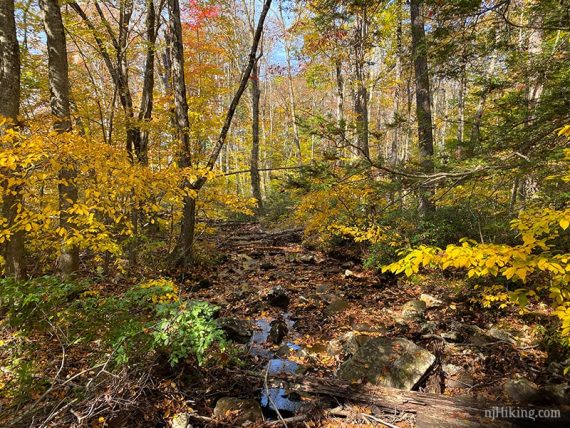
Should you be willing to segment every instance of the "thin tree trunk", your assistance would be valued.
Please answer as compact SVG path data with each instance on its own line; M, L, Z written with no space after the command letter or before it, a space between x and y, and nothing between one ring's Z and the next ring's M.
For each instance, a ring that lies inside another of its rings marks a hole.
M433 132L430 99L430 92L427 55L427 47L425 39L425 35L424 22L421 13L421 6L422 0L410 0L410 9L412 33L412 53L415 73L416 95L416 112L418 124L419 158L421 168L424 173L428 173L433 172L434 168L433 157L434 152L433 143ZM424 186L419 191L420 206L419 207L421 215L426 216L436 208L430 198L433 193L433 188Z
M342 62L340 59L336 59L335 64L336 95L336 106L337 108L336 113L337 125L342 136L344 141L345 132L344 103L344 78L342 72Z
M59 133L70 132L72 127L70 108L70 90L67 51L65 32L62 20L60 5L58 0L41 0L40 5L44 14L44 25L47 38L48 56L48 70L51 101L51 110L55 120L53 126L54 130ZM69 210L78 200L78 190L74 183L77 173L73 166L63 167L59 174L60 183L58 184L59 198L59 225L70 234L73 227ZM68 275L77 271L79 267L79 251L77 246L69 246L63 241L59 258L59 267L63 275Z
M259 112L260 108L260 96L261 94L259 84L259 61L256 59L252 72L250 90L251 88L252 110L252 145L250 161L250 167L251 171L250 176L251 180L252 194L257 202L257 208L259 211L262 207L261 183L259 169L259 155L260 147L259 128L260 116Z
M355 68L356 80L355 101L356 125L356 146L359 152L359 155L367 159L370 158L369 142L368 95L367 85L366 60L365 56L366 52L367 26L367 10L365 5L362 11L362 15L357 15L355 34L355 41L354 45L355 55Z
M14 0L0 0L0 116L10 121L5 126L9 127L17 125L18 121L20 98L20 51L16 31L14 4ZM19 280L25 276L25 261L24 230L14 230L12 234L4 246L5 274ZM4 188L3 214L7 221L6 228L14 229L18 213L18 208L22 206L23 202L21 191L18 187L9 189L8 180L5 180L2 184ZM15 191L16 195L11 194ZM7 190L11 191L9 195Z
M284 47L287 70L290 111L290 117L293 134L294 144L297 150L297 155L299 162L302 162L302 153L299 134L296 119L296 101L293 82L293 75L291 57L291 44L288 34L284 34ZM282 1L279 4L279 15L284 33L287 31L287 27L283 12Z
M147 0L147 12L146 27L147 39L146 54L141 101L138 118L139 122L144 121L148 121L152 118L153 102L153 96L155 76L154 77L156 40L158 31L158 26L156 22L156 14L154 0ZM143 165L148 165L148 142L149 134L147 130L140 130L140 138L138 159Z

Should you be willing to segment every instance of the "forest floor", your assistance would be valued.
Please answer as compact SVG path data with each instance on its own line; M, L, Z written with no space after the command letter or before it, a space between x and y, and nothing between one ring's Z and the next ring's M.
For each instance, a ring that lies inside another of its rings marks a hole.
M191 288L199 278L207 278L203 289L191 291L192 298L209 301L222 307L220 316L235 322L230 332L236 332L235 321L248 320L244 327L253 326L253 339L245 340L244 349L250 350L242 369L262 373L281 359L285 371L334 380L341 365L361 336L382 336L392 338L405 338L435 355L435 362L414 389L449 396L468 396L507 402L513 398L532 401L545 385L559 385L565 379L557 373L559 368L547 363L547 355L538 343L537 321L547 314L539 309L522 317L513 309L489 310L470 302L464 291L464 279L431 274L418 281L401 280L362 268L358 255L346 248L327 253L301 246L302 231L267 231L258 222L220 225L218 235L211 241L222 255L220 264L182 280ZM378 419L396 426L415 426L414 415L400 413L388 414L373 406L362 407L322 396L300 395L285 389L274 390L283 403L268 401L264 390L268 385L242 378L239 372L212 374L204 394L197 394L193 409L197 414L210 416L218 398L229 397L261 400L265 416L273 420L298 415L312 415L301 426L361 426L365 424L382 426ZM344 410L333 415L322 409L339 406ZM428 303L414 311L415 304L420 298ZM523 378L522 382L505 387L507 382ZM282 411L277 414L270 409L282 404ZM278 298L286 294L285 302Z
M137 427L241 426L240 413L255 421L250 427L282 426L323 427L382 426L444 426L441 421L420 423L427 411L389 410L375 401L358 399L338 386L340 368L375 338L398 344L385 353L402 355L400 345L413 347L407 354L428 353L430 361L408 387L383 391L392 395L403 389L435 394L439 397L474 397L495 403L519 401L554 407L567 403L567 380L561 375L564 365L550 362L540 326L548 316L546 308L536 307L522 316L514 308L486 309L471 299L461 275L429 273L410 281L363 268L360 254L350 245L327 252L303 246L302 230L271 228L255 222L228 222L215 225L216 233L202 238L199 246L213 262L173 275L185 298L207 301L221 307L218 320L232 342L228 352L213 354L213 361L198 369L194 362L180 363L172 369L165 356L152 367L129 367L119 374L105 372L105 367L90 368L98 341L63 346L57 333L30 334L43 380L34 383L51 387L41 389L19 408L10 426L63 426L56 420L77 421L74 426L83 426L88 414L96 421L88 426L100 428ZM3 327L0 359L9 360L12 344L20 340L7 325ZM377 361L374 347L371 354L360 356L360 374L387 361ZM115 295L141 281L139 275L130 282L119 279L105 288ZM45 413L52 424L22 425L23 416ZM103 393L87 400L70 393L95 384ZM309 389L298 388L295 383L276 380L281 375L312 381ZM0 419L4 410L13 415L8 402L0 400ZM401 391L400 403L415 401ZM319 392L317 383L328 382ZM438 408L430 412L437 417Z

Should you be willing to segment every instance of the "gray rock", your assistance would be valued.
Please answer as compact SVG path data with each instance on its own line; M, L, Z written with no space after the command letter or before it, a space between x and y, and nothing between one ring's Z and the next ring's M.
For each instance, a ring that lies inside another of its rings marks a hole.
M516 402L525 403L537 401L539 398L539 390L536 384L524 378L509 380L503 385L503 391L506 397L510 400Z
M286 309L290 302L290 298L288 292L284 288L280 286L276 286L271 289L266 298L268 303L272 306L283 308Z
M545 385L540 391L540 395L543 396L545 402L549 404L564 405L570 404L570 386L566 383L562 384Z
M278 345L282 342L284 337L288 334L288 328L286 323L282 319L273 320L270 324L270 329L268 337L269 341L274 344Z
M454 342L460 342L465 341L474 345L485 345L497 340L489 336L484 330L477 326L454 322L451 327L451 331L440 335L445 339ZM457 339L453 339L454 335Z
M349 302L341 298L334 298L328 305L325 309L324 312L327 317L333 316L343 312L349 307Z
M349 332L338 338L330 341L327 347L327 352L332 356L350 356L356 353L360 347L373 337L369 335L363 334L356 332Z
M435 356L428 351L416 345L412 342L404 338L393 339L384 337L377 337L368 339L363 345L359 347L355 354L340 367L338 374L340 378L352 382L363 380L372 384L410 390L419 382L427 371L435 363Z
M214 417L220 419L231 422L232 426L241 426L247 423L253 423L263 421L262 411L259 403L257 400L249 399L242 399L231 397L223 397L218 400L213 412Z
M420 326L420 333L423 334L434 334L437 329L437 323L433 321L425 321L427 322L423 322Z
M488 335L484 330L477 326L471 325L466 325L464 329L468 338L468 342L474 345L486 345L497 340Z
M458 343L463 341L463 338L460 333L459 333L455 331L450 331L452 332L443 332L439 335L447 341L451 342Z
M426 303L426 307L429 308L439 308L444 306L444 302L441 300L431 295L427 294L421 294L420 296L420 300Z
M191 426L189 422L190 420L190 416L186 413L176 413L172 418L170 422L170 427L173 428L191 428Z
M401 309L401 317L405 320L417 320L422 318L427 306L426 303L420 300L411 300L403 305Z
M312 254L301 254L298 258L299 261L303 263L310 264L311 264L315 263L316 259L314 255Z
M500 341L502 341L513 345L517 343L516 342L511 335L507 332L503 330L493 327L487 331L487 335Z
M223 330L229 340L234 341L238 343L247 343L253 335L253 324L251 321L227 317L216 319L217 327Z
M475 382L471 374L461 367L451 364L443 364L443 370L445 374L446 380L446 387L453 388L469 388L473 386Z

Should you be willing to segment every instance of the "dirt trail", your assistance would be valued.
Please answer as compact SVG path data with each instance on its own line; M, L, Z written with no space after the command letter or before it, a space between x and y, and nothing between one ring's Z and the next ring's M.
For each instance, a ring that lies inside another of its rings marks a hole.
M221 316L251 321L261 329L272 321L286 318L294 324L282 339L282 345L267 343L262 346L273 356L281 357L300 365L307 375L334 379L343 357L342 353L330 352L331 342L351 332L368 335L408 339L437 356L435 365L417 387L418 391L495 399L501 397L503 383L520 375L535 380L539 379L560 382L544 370L545 354L534 347L524 347L524 337L485 340L477 344L465 338L442 339L457 323L482 332L495 325L504 314L491 315L488 311L474 311L463 294L451 292L453 280L442 278L440 282L419 284L387 278L365 269L349 256L332 255L303 247L301 230L267 230L257 223L226 223L217 225L219 233L206 241L216 246L222 256L216 266L195 274L187 280L190 285L201 276L209 279L209 286L193 292L191 296L218 304L221 308ZM427 292L441 302L437 306L429 307L417 318L402 320L401 306ZM268 294L277 287L283 288L291 301L286 309L268 303ZM267 354L251 352L249 370L263 370L267 363ZM249 392L236 379L222 394L243 396ZM518 318L508 318L513 330L527 330ZM442 369L447 366L458 369L452 376ZM302 352L284 348L286 343L300 348ZM260 391L250 390L252 398L259 397ZM404 420L399 426L407 426Z

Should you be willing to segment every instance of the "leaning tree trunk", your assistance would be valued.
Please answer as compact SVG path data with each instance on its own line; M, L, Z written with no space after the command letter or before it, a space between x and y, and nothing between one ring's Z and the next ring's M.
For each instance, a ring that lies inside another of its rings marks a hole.
M44 25L47 38L48 56L48 69L51 104L51 110L55 120L53 127L59 134L71 131L70 94L66 41L59 0L41 0L40 5L44 14ZM66 166L60 171L59 178L60 182L58 186L59 193L60 227L69 233L72 228L71 217L68 211L77 201L78 191L74 183L77 174L75 169L71 166ZM70 246L63 242L59 259L59 266L62 273L68 275L79 270L79 252L77 246Z
M412 38L412 52L415 75L416 97L416 111L418 126L419 154L419 159L422 171L429 174L434 171L433 154L434 154L432 120L430 101L430 91L427 56L427 47L425 39L425 35L424 22L420 12L420 7L422 0L410 0L410 7ZM421 186L419 193L420 205L420 213L423 217L428 215L436 208L430 198L433 193L433 187Z
M16 124L18 120L20 97L20 52L17 38L15 21L14 0L0 0L0 116L9 120L8 127ZM5 268L6 275L19 279L25 277L24 230L15 230L4 246ZM7 176L2 183L4 188L3 215L8 223L4 226L9 229L13 229L17 219L18 209L23 203L21 189L17 188L9 188ZM16 192L16 195L11 194L12 190ZM11 191L9 195L7 190Z
M172 51L172 73L176 127L178 138L180 142L179 157L179 167L184 168L191 166L191 160L188 109L184 71L184 58L179 0L168 0L169 21ZM180 233L175 251L176 263L185 266L190 264L192 260L192 251L195 227L196 205L195 197L187 193L183 199L183 214ZM192 183L184 178L182 185L184 192L192 192Z
M261 180L259 170L259 152L260 148L259 129L260 116L259 112L260 102L259 71L259 61L256 59L252 72L250 90L251 88L252 108L252 145L250 163L250 173L252 193L257 202L257 206L258 212L262 207Z

